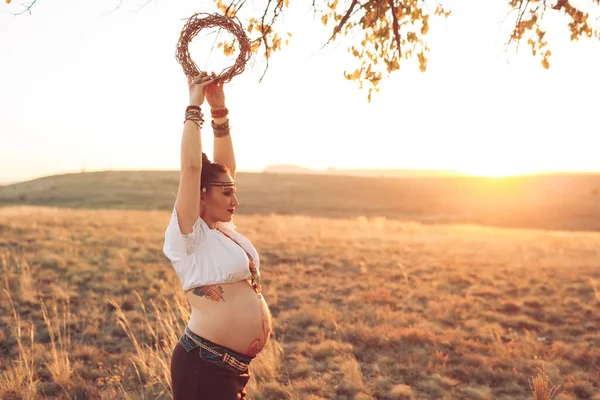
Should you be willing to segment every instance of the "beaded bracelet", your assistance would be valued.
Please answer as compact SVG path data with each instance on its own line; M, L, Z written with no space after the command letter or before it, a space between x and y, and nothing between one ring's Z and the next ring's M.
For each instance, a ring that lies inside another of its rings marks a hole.
M191 112L186 112L185 115L186 118L190 117L194 117L195 118L204 120L204 116L202 113L194 112L193 112L189 111Z
M211 117L214 118L222 118L228 115L228 109L226 108L222 108L224 109L211 109Z
M188 110L190 111L186 111L185 116L184 123L189 120L193 122L195 124L200 128L201 128L204 122L203 115L200 111L196 110Z
M214 119L211 123L213 130L214 137L221 138L228 136L230 132L229 120L228 120L221 124L215 124Z
M210 122L212 123L211 124L212 128L217 130L228 129L230 128L229 124L229 120L228 120L221 124L216 124L214 120Z
M186 107L184 123L189 120L193 122L199 128L201 128L204 122L204 116L199 105L190 105Z
M190 121L192 121L198 128L202 128L202 126L204 122L203 120L194 118L186 118L184 121L184 123L189 120Z

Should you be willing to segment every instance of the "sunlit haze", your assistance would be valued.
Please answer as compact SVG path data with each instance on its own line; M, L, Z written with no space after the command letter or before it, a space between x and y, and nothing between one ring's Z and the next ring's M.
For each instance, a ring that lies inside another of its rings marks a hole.
M523 42L518 53L503 44L508 38L507 1L484 2L469 0L445 2L453 12L449 19L432 19L428 43L430 51L427 73L420 73L416 61L403 61L401 69L385 80L369 104L366 91L343 77L343 70L354 70L358 63L347 53L347 41L324 48L328 32L307 4L287 11L281 30L293 33L289 45L272 57L263 82L259 82L266 63L258 56L225 87L239 171L259 171L272 164L293 164L315 169L443 169L478 175L497 176L549 171L600 171L597 147L597 95L600 91L600 41L591 39L571 43L565 18L549 19L547 39L552 50L551 69L545 71ZM186 18L197 12L216 12L212 1L151 2L136 12L141 3L125 1L120 9L113 11L118 2L68 0L60 2L37 2L29 15L11 16L24 8L20 1L1 5L0 28L0 183L60 173L99 170L178 170L183 114L188 101L185 77L174 56L176 43ZM233 61L212 48L215 33L197 37L190 54L200 67L217 71ZM212 133L208 128L203 134L203 148L212 159Z

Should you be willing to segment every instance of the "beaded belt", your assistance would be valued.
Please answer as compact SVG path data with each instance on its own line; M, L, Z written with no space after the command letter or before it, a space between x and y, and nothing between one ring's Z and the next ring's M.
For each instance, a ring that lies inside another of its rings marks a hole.
M226 353L221 354L213 349L199 342L185 331L185 335L196 344L200 347L220 357L222 361L241 372L242 372L248 369L249 365L242 362L231 356L230 354Z

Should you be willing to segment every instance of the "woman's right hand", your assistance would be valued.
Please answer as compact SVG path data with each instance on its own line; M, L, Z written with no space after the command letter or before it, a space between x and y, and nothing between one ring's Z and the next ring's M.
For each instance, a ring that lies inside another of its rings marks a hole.
M187 76L190 95L190 105L196 105L200 106L203 102L205 97L205 88L212 83L215 79L206 72L202 72L194 78L190 75Z

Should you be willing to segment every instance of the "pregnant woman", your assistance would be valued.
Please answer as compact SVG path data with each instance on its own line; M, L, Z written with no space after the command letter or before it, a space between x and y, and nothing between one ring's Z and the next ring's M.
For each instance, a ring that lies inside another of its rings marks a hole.
M232 219L235 209L239 204L236 195L235 172L236 166L222 83L212 74L203 73L193 78L189 76L190 104L186 110L181 148L181 166L179 187L171 219L165 233L164 252L171 262L181 281L191 307L191 317L183 335L179 339L172 353L171 366L172 389L175 400L203 399L212 400L242 399L246 397L245 387L249 379L248 367L251 361L265 346L271 333L271 315L261 292L258 254L251 242L237 231ZM211 108L212 126L214 137L214 162L210 162L202 151L201 136L204 120L201 108L205 98Z

